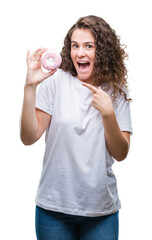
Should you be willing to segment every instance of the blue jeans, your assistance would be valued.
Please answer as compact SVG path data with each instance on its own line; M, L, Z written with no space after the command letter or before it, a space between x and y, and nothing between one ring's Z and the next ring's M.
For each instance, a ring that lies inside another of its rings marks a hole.
M119 217L119 212L109 215L105 216L93 217L89 217L70 215L62 213L46 210L36 206L36 214L35 223L37 240L118 240Z

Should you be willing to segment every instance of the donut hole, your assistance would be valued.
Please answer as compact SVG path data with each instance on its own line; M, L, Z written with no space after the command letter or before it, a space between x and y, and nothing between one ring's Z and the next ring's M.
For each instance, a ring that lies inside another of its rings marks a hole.
M52 64L54 61L55 60L51 57L49 58L47 58L47 60L48 64Z
M56 69L60 66L62 59L59 53L58 53L54 50L50 50L52 49L48 50L47 50L42 54L41 59L41 66L43 67L42 70L44 70L44 68L47 70L51 71Z

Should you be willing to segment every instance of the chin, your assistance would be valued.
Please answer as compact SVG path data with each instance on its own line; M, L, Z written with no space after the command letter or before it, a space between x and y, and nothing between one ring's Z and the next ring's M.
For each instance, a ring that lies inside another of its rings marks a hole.
M88 76L77 75L78 79L83 82L90 83L90 85L93 81L93 78Z

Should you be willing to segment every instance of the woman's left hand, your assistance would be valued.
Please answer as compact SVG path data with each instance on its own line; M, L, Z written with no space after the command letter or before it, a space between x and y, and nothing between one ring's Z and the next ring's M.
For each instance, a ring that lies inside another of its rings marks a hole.
M86 87L90 90L91 90L92 94L92 106L94 106L97 110L101 112L102 117L105 117L111 115L114 111L112 102L108 94L101 89L100 87L98 88L94 87L94 86L87 83L82 83L82 85Z

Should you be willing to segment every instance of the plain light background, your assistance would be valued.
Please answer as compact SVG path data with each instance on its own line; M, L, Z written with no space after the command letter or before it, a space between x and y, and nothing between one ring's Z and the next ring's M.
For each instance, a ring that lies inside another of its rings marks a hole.
M25 146L21 143L19 133L21 112L26 74L26 52L28 48L32 53L36 48L41 47L53 48L59 51L62 49L64 37L69 29L79 17L92 14L104 18L116 31L121 38L121 43L127 45L126 51L129 55L129 60L127 60L130 95L133 100L131 107L133 130L134 132L131 138L131 146L129 154L126 160L120 163L115 163L113 168L117 178L118 184L118 190L122 205L120 212L120 240L135 240L152 239L151 223L152 207L152 183L151 168L152 164L151 149L152 122L151 107L152 86L151 65L152 46L151 23L152 22L150 1L124 0L99 1L95 0L91 1L72 1L68 0L62 1L41 0L21 1L17 0L11 1L6 1L0 4L0 34L0 73L1 77L0 84L0 134L1 138L0 165L0 239L7 240L11 239L20 240L32 240L36 239L34 226L35 216L35 197L40 176L45 145L44 140L44 136L35 144L31 146Z

